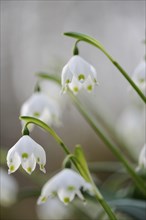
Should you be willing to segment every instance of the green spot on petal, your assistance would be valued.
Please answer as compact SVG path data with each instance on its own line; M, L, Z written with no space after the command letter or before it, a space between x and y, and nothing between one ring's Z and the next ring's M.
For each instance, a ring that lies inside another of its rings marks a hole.
M70 185L70 186L67 187L68 192L69 191L71 191L75 190L75 187Z
M24 159L28 158L28 154L26 153L22 153L22 158L26 158Z
M39 117L40 115L40 113L38 112L34 112L33 115L35 117Z
M78 92L79 91L78 87L74 87L73 90L74 92Z
M92 91L93 87L92 85L88 85L87 88L88 91Z
M32 172L32 168L30 167L28 167L27 170L30 174Z
M96 83L97 83L97 80L94 78L93 82Z
M10 169L11 172L14 171L15 168L14 165L11 165L9 169Z
M85 80L85 76L82 74L81 73L78 77L79 82L81 80Z
M46 202L47 198L46 197L42 197L41 200L42 202Z
M42 163L40 166L40 169L44 169L44 165Z
M52 197L56 197L57 196L57 192L55 191L54 190L51 194Z
M37 160L38 164L40 162L40 158L38 156Z
M145 80L142 78L140 79L139 80L140 83L144 83Z
M64 203L66 203L66 204L70 202L70 201L69 197L65 197L64 199Z
M68 78L66 81L66 84L70 83L70 80Z

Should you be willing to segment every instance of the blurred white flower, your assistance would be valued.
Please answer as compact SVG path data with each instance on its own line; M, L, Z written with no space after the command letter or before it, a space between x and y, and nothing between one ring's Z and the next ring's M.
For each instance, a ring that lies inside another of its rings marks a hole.
M145 95L146 93L146 62L144 59L136 68L133 74L132 78L133 80L136 84L141 90Z
M115 127L115 129L122 143L124 143L128 148L133 156L137 161L138 157L139 151L140 149L136 146L140 146L144 143L145 139L145 113L144 109L138 108L134 108L134 106L128 106L121 114L119 117Z
M63 93L65 93L68 87L75 93L73 94L77 94L80 89L84 88L88 91L91 92L93 89L95 84L97 84L97 74L95 68L78 55L76 55L72 57L64 67L62 71L61 84L62 82L62 89Z
M44 167L46 163L46 155L44 149L30 137L27 135L23 135L19 140L8 152L7 157L7 164L9 168L8 173L10 174L14 172L19 168L20 164L21 164L24 170L29 174L31 174L34 170L36 166L36 163L38 163L40 167L40 170L45 173L46 172Z
M139 155L139 159L138 164L139 164L138 168L141 169L146 169L146 144L144 144L143 148L141 150Z
M18 185L14 177L13 176L9 176L5 170L1 168L0 169L0 204L5 207L12 205L16 200L18 189Z
M44 218L44 220L48 219L53 220L51 219L55 220L59 220L57 219L62 220L60 219L64 220L67 219L67 220L71 218L72 211L70 206L68 207L64 206L64 204L59 200L57 200L59 199L55 197L50 200L48 199L45 203L45 204L41 206L37 206L37 214L39 218L39 219L43 220Z
M41 204L47 201L48 197L53 197L58 195L59 199L65 204L67 204L73 200L76 194L81 200L85 201L85 200L80 190L82 189L84 191L89 191L93 193L92 190L92 185L87 182L76 172L70 169L68 169L66 168L52 178L43 186L42 191L37 203L40 204Z
M54 99L49 98L47 95L42 92L36 92L22 105L20 113L23 116L30 116L35 117L43 121L50 126L54 124L57 125L61 124L60 123L60 109L58 101L57 101ZM30 129L34 126L30 125L29 124L29 129ZM24 126L24 122L22 122L23 124Z
M132 75L132 79L134 82L139 88L146 97L146 62L144 59L143 62L142 60L138 66L137 66ZM143 101L140 98L135 91L130 85L128 88L131 100L137 105L143 107L144 105Z

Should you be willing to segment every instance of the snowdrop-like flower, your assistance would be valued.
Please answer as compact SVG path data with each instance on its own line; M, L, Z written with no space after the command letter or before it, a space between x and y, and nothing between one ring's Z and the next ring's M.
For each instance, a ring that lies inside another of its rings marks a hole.
M92 192L92 188L91 184L90 184L83 179L79 174L72 170L66 168L52 178L43 186L42 190L41 195L38 200L38 204L41 204L45 202L48 198L49 197L53 197L58 195L59 199L65 204L67 204L73 200L76 194L81 200L85 201L85 200L80 190L81 190L81 187L84 191L88 190L86 191Z
M30 116L38 118L43 121L47 124L51 126L52 124L59 125L60 123L60 119L59 121L60 115L60 109L58 104L57 101L54 100L50 98L45 94L42 92L36 92L22 105L20 113L23 116ZM32 125L30 125L29 128L30 130L32 127ZM24 122L22 122L23 124L21 125L24 125Z
M8 152L7 157L7 164L9 168L8 173L10 174L14 172L19 168L20 164L21 164L24 170L29 174L31 174L34 170L36 166L36 163L38 163L40 167L40 170L45 173L46 172L44 167L46 163L46 155L44 149L30 137L27 135L23 135L19 140Z
M146 143L141 150L139 156L139 162L138 160L139 165L139 169L146 169Z
M64 67L62 71L62 79L61 77L62 85L62 89L63 93L65 93L68 86L76 95L80 89L83 88L90 92L93 90L94 86L97 82L97 74L95 68L78 55L74 55Z
M146 63L144 59L137 67L134 72L132 78L133 80L136 84L141 90L145 95L146 91Z
M5 207L12 205L16 200L18 189L18 185L14 177L13 176L9 176L5 170L1 168L0 169L0 204Z

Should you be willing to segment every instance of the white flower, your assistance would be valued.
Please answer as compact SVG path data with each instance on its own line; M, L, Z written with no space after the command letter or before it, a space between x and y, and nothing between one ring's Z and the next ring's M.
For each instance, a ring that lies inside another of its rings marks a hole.
M59 121L60 115L60 110L58 102L53 99L49 98L47 95L42 92L36 92L22 105L20 113L23 116L30 116L35 117L43 121L50 126L53 124L58 125L60 124L60 119ZM32 125L28 127L32 129ZM23 122L22 122L23 124L25 123Z
M139 168L142 169L140 168L145 169L146 169L146 143L141 150L139 156L139 162L138 160L139 164Z
M62 85L62 91L65 92L66 92L68 86L76 95L78 92L81 88L85 88L89 92L93 90L94 86L97 82L97 74L95 68L78 55L74 55L64 67L62 71L62 75L61 79Z
M132 78L133 80L136 84L141 90L145 95L146 93L146 63L144 59L137 67L134 72Z
M145 139L145 113L144 109L138 108L134 108L134 106L128 106L128 107L124 109L124 110L119 117L115 125L115 129L118 136L120 140L124 145L128 147L128 148L135 160L139 159L138 158L139 150L140 150L138 146L140 146L144 143Z
M34 170L36 166L36 163L38 163L40 167L40 170L45 173L46 172L44 167L46 163L46 155L44 149L30 137L27 135L23 135L19 140L8 152L7 157L7 164L9 168L8 173L10 174L14 172L19 168L20 164L21 164L24 170L29 174L31 174Z
M5 170L1 168L0 169L0 204L5 207L12 205L16 200L18 189L18 185L14 177L13 176L9 176Z
M52 178L43 186L42 190L41 195L38 200L38 204L45 203L48 198L49 197L53 197L58 195L59 199L65 204L67 204L73 200L76 194L81 200L85 201L85 200L80 190L81 190L82 187L82 190L92 191L92 189L91 184L90 184L83 179L79 174L72 170L66 168Z

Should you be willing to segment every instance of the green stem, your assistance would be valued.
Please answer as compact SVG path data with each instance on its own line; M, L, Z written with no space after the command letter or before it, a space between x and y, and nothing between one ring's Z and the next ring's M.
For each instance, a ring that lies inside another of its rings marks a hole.
M77 108L83 116L88 123L93 129L95 132L102 140L107 146L120 162L124 165L128 172L131 176L133 180L141 192L143 192L145 196L146 194L145 185L143 181L136 173L129 163L125 158L122 153L120 149L113 145L103 133L97 126L88 114L84 109L80 103L74 95L70 92L69 93L69 94Z
M114 65L118 69L131 85L143 101L146 103L146 98L145 96L138 87L129 76L127 72L119 65L117 61L114 60L116 59L113 59L111 55L108 53L100 42L93 38L84 34L73 32L66 32L68 33L64 33L64 35L78 39L78 40L86 42L96 47L103 52Z
M44 129L46 131L50 133L54 138L61 146L65 152L68 156L71 155L70 158L72 162L73 162L75 166L78 170L80 173L80 170L76 163L76 158L71 154L66 146L63 142L61 138L57 135L55 131L43 122L40 120L32 117L26 116L20 116L20 119L26 121L26 123L25 127L27 127L28 124L32 123L37 125ZM114 214L109 206L106 202L96 186L90 174L90 172L88 172L88 179L91 183L94 189L95 195L95 197L97 200L102 206L109 217L110 220L117 220L116 216ZM84 172L85 172L82 166L80 166L83 171Z

